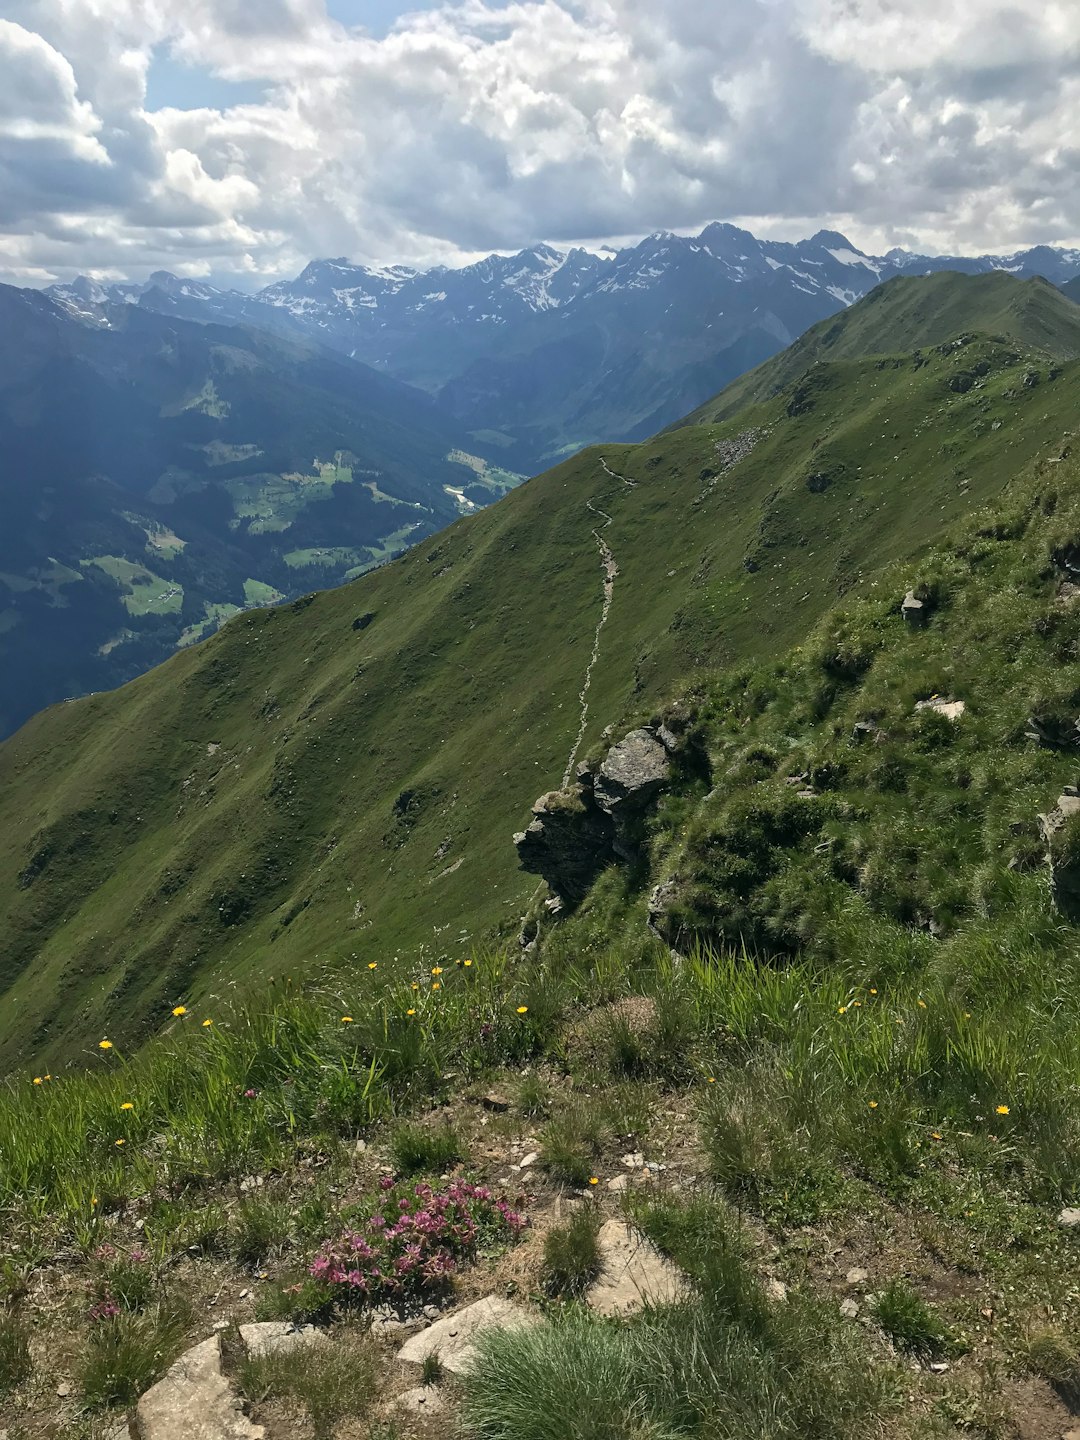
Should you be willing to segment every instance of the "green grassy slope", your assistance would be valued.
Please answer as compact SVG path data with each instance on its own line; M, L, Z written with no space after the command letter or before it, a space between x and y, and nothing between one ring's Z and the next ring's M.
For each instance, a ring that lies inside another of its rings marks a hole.
M0 924L4 937L0 1042L5 1060L36 1053L56 1063L106 1022L118 1040L136 1037L147 1014L191 991L408 951L452 955L463 934L513 933L535 883L518 871L511 839L536 795L559 784L579 722L578 697L600 615L603 578L594 529L607 514L603 535L620 569L590 688L586 746L608 725L682 684L698 667L777 652L799 641L838 597L892 559L917 553L978 501L993 496L1031 457L1057 448L1080 403L1080 369L1027 346L978 338L937 352L817 366L810 382L721 426L693 425L637 447L607 447L608 474L596 449L582 454L355 584L278 610L241 615L215 637L123 689L46 711L0 750ZM759 443L728 469L730 442L753 428ZM1030 287L1007 281L1021 302Z
M680 423L687 424L724 420L750 404L763 402L794 382L813 365L824 362L895 353L940 345L966 331L977 331L1043 349L1063 360L1080 356L1080 316L1059 290L1040 278L1019 282L1003 271L977 275L944 272L924 277L898 277L878 287L857 305L812 327L786 350L745 375Z

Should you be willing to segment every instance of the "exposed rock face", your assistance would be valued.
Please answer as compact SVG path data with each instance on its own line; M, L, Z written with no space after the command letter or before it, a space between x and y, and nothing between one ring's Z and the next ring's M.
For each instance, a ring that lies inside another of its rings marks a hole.
M526 871L542 876L553 890L568 904L575 905L583 899L606 857L610 858L613 852L614 827L610 816L596 806L590 789L583 790L580 781L575 789L550 792L540 797L532 807L533 819L525 831L513 836L520 863Z
M917 712L927 710L935 712L954 722L959 720L965 712L966 708L965 702L961 700L951 700L938 696L933 696L928 699L917 702L915 708Z
M136 1413L137 1432L143 1440L263 1440L265 1428L252 1423L243 1412L242 1403L223 1372L218 1336L214 1336L185 1353L139 1401Z
M541 796L533 806L533 819L527 829L513 837L524 870L542 876L561 899L570 906L581 902L602 867L618 859L632 863L637 854L637 833L642 815L670 777L670 753L678 747L678 737L663 727L636 729L610 749L595 775L586 765L579 766L575 786Z
M597 806L612 818L614 825L612 848L619 858L632 862L635 852L628 822L637 817L663 786L671 774L667 749L657 734L644 728L632 732L609 751L594 782L593 793Z
M1059 796L1055 809L1038 817L1041 829L1048 846L1052 877L1052 891L1055 904L1060 913L1074 923L1080 921L1080 858L1073 845L1062 845L1062 833L1068 824L1080 811L1080 795L1072 785Z
M917 598L913 590L908 590L901 605L901 612L904 619L910 628L922 628L928 621L931 609L925 601Z
M412 1337L398 1352L398 1360L406 1364L422 1365L429 1356L437 1355L443 1369L458 1375L467 1373L475 1357L475 1340L480 1331L488 1329L517 1329L536 1323L537 1318L523 1307L501 1297L489 1296L447 1316Z
M588 1306L602 1315L613 1316L628 1315L641 1309L647 1304L658 1305L670 1303L680 1298L686 1291L686 1278L680 1270L662 1255L648 1239L632 1226L619 1219L611 1219L602 1226L597 1239L603 1268L586 1295Z

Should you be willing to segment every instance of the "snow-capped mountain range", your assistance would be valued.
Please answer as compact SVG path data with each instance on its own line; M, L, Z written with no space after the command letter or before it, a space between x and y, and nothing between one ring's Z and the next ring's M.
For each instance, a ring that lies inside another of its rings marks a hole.
M466 426L505 437L507 465L533 471L590 441L639 438L676 419L745 371L783 348L812 324L856 301L875 285L899 275L950 269L976 273L1000 268L1023 278L1041 276L1058 286L1080 274L1080 251L1042 246L1007 256L923 256L896 249L883 256L866 255L839 233L824 230L797 244L763 240L730 224L714 223L692 238L661 232L610 255L540 244L512 256L493 255L461 269L356 266L343 259L313 260L294 280L277 282L252 295L158 272L143 284L100 285L85 278L49 288L53 298L84 318L106 322L109 305L130 303L200 321L250 325L314 339L434 394Z

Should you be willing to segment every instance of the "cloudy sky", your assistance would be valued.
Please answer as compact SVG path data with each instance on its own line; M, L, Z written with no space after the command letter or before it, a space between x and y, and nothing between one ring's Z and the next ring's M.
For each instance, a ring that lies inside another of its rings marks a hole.
M521 247L536 240L594 242L732 218L772 237L795 238L827 224L874 250L896 244L966 253L1080 239L1080 4L1075 0L426 0L24 0L4 0L0 22L0 280L35 285L81 273L142 278L155 267L253 286L296 271L316 254L420 264Z

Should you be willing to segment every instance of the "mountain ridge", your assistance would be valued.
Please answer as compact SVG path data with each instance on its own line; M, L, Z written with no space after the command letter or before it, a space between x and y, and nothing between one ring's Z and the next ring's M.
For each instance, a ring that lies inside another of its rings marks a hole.
M464 428L500 439L508 468L533 474L586 444L639 439L677 420L743 373L785 347L812 325L852 304L884 279L944 270L978 274L998 270L1025 278L1038 274L1060 284L1080 272L1080 251L1040 247L1003 256L921 256L895 249L880 258L863 253L839 232L823 230L800 242L766 241L730 224L715 221L693 237L658 231L609 255L537 244L512 255L493 254L464 267L355 266L344 258L311 261L296 279L277 281L251 296L157 273L142 285L120 285L107 292L113 300L197 319L224 318L293 335L308 335L431 393ZM56 299L92 317L95 281L50 288Z
M1020 333L1002 338L971 332L914 356L907 346L882 361L892 295L875 305L875 358L847 357L816 366L809 390L798 383L720 424L689 425L638 446L587 450L350 586L233 619L214 637L122 689L45 712L0 748L0 908L5 935L0 1054L68 1051L105 1022L127 1043L168 995L355 965L368 954L442 957L489 934L511 939L536 887L518 870L511 842L539 793L558 788L569 758L594 755L609 730L653 713L704 669L759 660L795 644L840 597L871 585L883 566L918 556L951 523L996 494L1032 459L1060 445L1080 401L1080 362L1060 359L1021 333L1030 313L1023 284L1009 278ZM957 275L944 283L963 294L973 282Z

